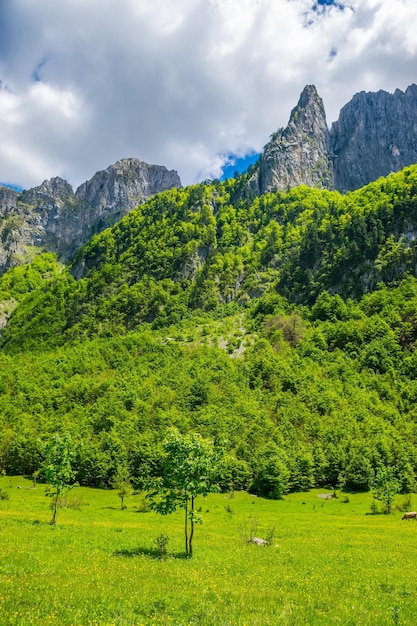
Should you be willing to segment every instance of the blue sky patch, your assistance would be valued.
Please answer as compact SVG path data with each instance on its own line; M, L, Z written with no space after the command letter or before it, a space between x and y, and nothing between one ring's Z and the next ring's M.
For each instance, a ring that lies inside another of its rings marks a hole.
M42 80L41 73L46 63L47 60L48 59L44 58L40 61L39 61L32 72L31 76L33 81L36 82L41 82Z
M345 8L345 4L343 2L339 2L334 0L315 0L312 7L313 11L320 12L324 12L325 8L330 6L334 6L339 9L342 10Z
M251 153L243 157L238 157L235 155L230 155L227 164L223 168L223 172L220 180L225 180L231 178L235 176L235 172L241 173L246 171L249 167L251 165L257 161L259 157L259 153Z
M22 187L8 183L4 182L0 182L0 186L4 187L8 187L13 189L18 192L22 191L23 189Z

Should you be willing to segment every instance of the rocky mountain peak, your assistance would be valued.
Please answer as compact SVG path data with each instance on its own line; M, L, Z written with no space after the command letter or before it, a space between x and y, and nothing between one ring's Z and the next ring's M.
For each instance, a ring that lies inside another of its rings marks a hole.
M12 266L26 262L36 249L53 251L63 260L69 259L77 249L95 234L112 225L135 207L153 195L171 188L182 186L177 172L168 170L165 166L151 165L134 158L128 158L119 161L105 170L98 172L88 181L84 183L74 192L72 186L61 177L54 177L31 189L19 193L6 187L0 187L0 217L3 218L0 225L0 274Z
M288 189L302 184L314 187L327 188L333 188L333 172L329 146L329 135L323 103L314 85L307 85L303 90L296 106L291 112L287 127L279 130L271 136L271 140L265 147L249 183L250 188L257 194L275 190Z
M313 85L308 85L304 87L297 104L293 109L290 115L289 126L293 125L298 127L302 127L304 131L316 132L318 126L322 131L323 123L326 130L327 128L326 119L323 102L319 95L315 86Z
M89 180L78 187L75 193L78 199L92 206L98 212L120 212L120 217L136 206L157 193L175 187L181 187L181 182L177 172L173 170L169 171L166 167L157 165L150 165L135 158L126 158L118 161L104 170L98 172Z
M36 205L36 204L45 200L51 200L55 201L60 200L64 200L73 195L73 188L67 181L59 177L54 177L50 179L43 181L41 185L22 192L20 197L21 201L30 204Z
M331 149L334 155L334 165L335 187L342 192L358 188L380 177L399 170L406 166L417 162L417 85L412 84L404 92L398 89L392 94L382 90L375 92L359 92L341 109L338 120L332 124L330 135Z
M392 94L382 90L375 92L358 92L341 110L338 119L328 131L323 103L314 85L308 85L303 89L296 107L292 110L287 127L279 129L274 133L255 167L248 184L249 189L256 194L291 188L303 184L308 186L338 190L344 192L359 188L383 176L417 162L417 85L411 84L404 92L398 89Z

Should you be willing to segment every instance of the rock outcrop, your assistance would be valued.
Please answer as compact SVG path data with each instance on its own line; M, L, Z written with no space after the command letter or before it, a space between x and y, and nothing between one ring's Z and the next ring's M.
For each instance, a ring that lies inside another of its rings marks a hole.
M45 181L39 186L19 193L6 187L0 187L0 275L10 267L30 261L34 254L42 250L54 251L61 260L68 260L80 246L95 234L112 225L137 206L156 193L175 187L181 187L181 181L176 171L169 171L163 166L149 165L137 159L130 158L121 160L103 171L97 172L90 180L83 184L74 192L72 186L66 181L58 177Z
M417 85L413 84L404 91L398 89L392 94L385 91L357 93L341 110L338 121L333 123L330 132L330 146L334 156L334 177L335 187L342 192L359 188L368 183L417 162Z
M181 182L176 171L168 171L164 166L150 165L134 158L130 158L121 160L110 166L106 170L97 172L90 180L82 184L76 191L77 198L93 208L102 215L118 213L122 216L139 204L161 191L181 186Z
M302 184L314 187L325 188L333 188L333 170L329 147L329 135L323 103L314 85L307 85L302 92L296 107L292 110L288 126L274 133L260 158L250 179L249 185L252 191L258 194L276 190L285 190Z
M304 88L297 105L293 110L287 127L274 133L255 167L249 181L249 189L256 194L279 190L285 190L301 184L314 187L334 189L344 192L356 189L411 164L417 163L417 85L413 84L403 92L397 89L393 94L383 91L356 94L340 111L339 119L332 124L330 132L327 127L325 112L322 101L313 85L309 85Z

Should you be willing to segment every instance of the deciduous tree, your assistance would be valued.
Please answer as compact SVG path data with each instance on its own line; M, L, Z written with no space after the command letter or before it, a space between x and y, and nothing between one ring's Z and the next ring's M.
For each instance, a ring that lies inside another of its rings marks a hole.
M198 495L204 496L217 489L217 481L219 474L222 454L220 448L216 448L212 442L195 433L184 435L180 434L178 430L173 428L169 430L163 444L163 455L161 467L161 475L152 482L148 498L153 509L160 514L169 514L179 509L183 509L185 514L184 526L185 542L185 553L191 558L193 551L193 540L195 524L203 522L200 516L195 511L195 501Z
M122 510L126 508L124 504L124 499L132 494L131 480L127 466L119 465L116 473L113 479L112 484L113 488L117 489L118 495L121 500L121 508Z
M60 496L74 486L75 471L72 466L75 459L75 455L76 451L71 438L68 433L60 434L57 433L52 436L45 447L45 461L42 469L42 473L48 484L46 495L53 498L51 507L53 511L53 515L50 524L55 525L56 523L57 510Z
M391 508L395 495L399 492L400 486L399 482L395 479L393 468L389 467L380 467L376 474L373 491L375 499L383 502L386 508L387 513L391 513Z

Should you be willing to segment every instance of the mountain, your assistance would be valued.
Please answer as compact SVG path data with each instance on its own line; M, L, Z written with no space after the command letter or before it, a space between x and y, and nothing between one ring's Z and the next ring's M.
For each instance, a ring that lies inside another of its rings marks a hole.
M344 192L356 189L370 182L417 161L417 85L412 85L403 92L397 89L393 95L383 91L357 94L342 109L338 120L328 130L324 105L314 85L307 85L303 90L296 106L291 112L288 125L274 133L258 161L242 179L233 192L253 198L268 192L291 189L299 185ZM57 177L44 182L38 187L21 192L0 186L0 274L9 268L29 261L43 250L55 252L60 260L66 261L95 234L116 223L136 206L161 191L181 187L181 181L177 173L162 166L151 165L134 158L121 160L95 175L75 190L64 180ZM198 256L192 263L199 263Z
M0 336L0 468L11 474L32 474L43 463L43 444L55 432L70 432L76 448L76 473L81 484L110 486L121 462L127 465L136 488L143 488L162 463L160 443L172 425L184 432L197 432L224 445L228 456L222 479L222 489L247 489L256 494L271 497L315 487L370 490L381 470L389 469L404 494L415 490L417 473L417 271L417 168L416 164L348 194L302 186L249 198L239 193L249 177L167 190L135 208L115 225L90 239L76 254L70 267L57 264L52 253L37 256L31 264L12 268L0 277L0 310L5 324ZM65 197L66 187L61 181L55 182Z
M61 260L66 260L72 256L74 252L95 234L114 224L135 207L157 193L175 187L181 187L181 180L175 171L168 171L164 166L150 165L137 159L130 158L121 160L104 170L97 173L74 192L72 186L66 181L58 177L45 181L39 186L19 193L9 188L0 187L0 273L15 265L29 261L35 255L43 250L55 252Z
M30 475L42 466L46 441L56 432L70 433L75 445L77 481L86 485L111 486L121 464L128 469L136 489L145 487L163 464L161 443L172 425L182 432L197 432L223 445L226 453L221 482L222 490L246 489L257 495L277 498L288 492L317 488L371 490L385 473L402 493L415 492L417 479L417 165L412 165L349 193L315 187L332 187L339 162L369 146L359 142L367 125L370 151L380 122L346 123L346 149L332 156L332 142L343 134L335 127L329 134L321 101L314 86L307 86L291 115L290 124L274 136L257 166L238 178L181 188L177 174L128 158L99 173L75 191L60 177L21 193L0 187L1 236L5 249L3 267L36 256L30 263L9 268L0 278L0 472ZM406 122L398 119L398 129L407 123L412 144L412 104ZM406 150L399 138L395 144L401 157ZM58 251L62 264L52 252L38 254L43 249ZM409 87L407 98L412 103L414 88ZM363 98L365 111L373 99Z
M277 293L295 305L312 306L323 290L347 299L357 298L375 289L379 283L391 283L415 272L417 265L417 164L343 196L338 192L299 186L287 192L276 192L243 199L237 192L242 181L238 179L169 190L153 197L135 209L112 227L94 237L78 250L68 267L57 275L48 267L40 272L53 279L42 289L33 289L34 278L30 279L30 295L19 304L2 332L0 344L13 350L23 347L35 350L40 347L98 334L124 333L147 323L159 329L180 322L195 312L210 312L227 305L246 306L266 293ZM14 286L29 280L25 273L13 278L8 271L0 282L0 294L4 291L4 299L21 299Z
M314 85L307 85L302 92L297 105L292 111L288 125L285 129L280 129L272 135L271 140L266 146L261 156L254 172L249 181L249 186L256 195L281 189L289 189L301 184L313 187L333 189L333 166L330 158L329 135L323 103Z
M329 133L323 103L314 86L310 84L304 88L297 105L291 113L288 125L274 133L265 148L249 179L248 187L255 195L278 190L286 190L301 184L316 188L336 189L344 193L361 187L383 176L417 162L417 85L412 84L403 92L397 89L393 95L384 91L357 94L341 110L338 120L333 123Z
M413 84L403 92L398 89L392 94L382 90L375 93L367 93L363 91L357 94L340 111L339 119L332 124L330 135L330 148L334 156L334 187L343 192L359 188L375 180L381 176L386 176L391 172L395 172L410 164L417 163L417 85Z

